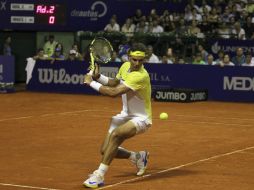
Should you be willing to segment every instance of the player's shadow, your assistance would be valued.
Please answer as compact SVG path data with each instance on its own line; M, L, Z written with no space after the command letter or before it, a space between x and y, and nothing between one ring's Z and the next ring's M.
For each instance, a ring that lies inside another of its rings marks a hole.
M197 171L184 169L174 169L176 170L172 170L159 173L159 171L157 173L156 171L145 174L145 177L140 177L140 179L138 179L138 175L136 179L136 180L128 182L129 183L136 183L142 181L150 181L159 179L168 178L173 178L183 176L192 175L196 175L200 172ZM116 175L113 177L122 177L133 176L133 173L127 172L129 173L127 173L120 175ZM163 171L164 170L159 170L161 171Z

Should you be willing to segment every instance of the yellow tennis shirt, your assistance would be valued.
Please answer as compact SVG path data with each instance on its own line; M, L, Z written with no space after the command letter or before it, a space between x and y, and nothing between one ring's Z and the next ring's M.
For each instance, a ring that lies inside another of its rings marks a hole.
M139 71L133 71L131 72L129 71L131 63L129 62L125 62L121 67L116 77L119 80L125 85L131 89L133 90L131 91L126 92L128 93L122 95L123 107L123 111L130 116L138 116L148 120L149 123L152 124L152 120L151 99L151 87L150 78L148 73L144 67L142 66Z

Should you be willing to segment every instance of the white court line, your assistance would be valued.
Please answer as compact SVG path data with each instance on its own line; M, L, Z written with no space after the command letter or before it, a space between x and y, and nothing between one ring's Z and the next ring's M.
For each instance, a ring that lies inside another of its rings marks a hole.
M13 118L1 119L0 122L4 121L15 120L26 119L34 117L35 116L26 116L22 117L17 117Z
M4 121L17 120L26 119L34 117L45 117L59 115L64 115L76 113L89 112L96 112L107 111L105 110L80 110L76 111L63 112L55 113L48 114L36 115L30 116L16 117L12 118L0 119L0 122Z
M181 168L191 166L200 163L215 159L222 157L227 156L234 154L243 152L249 150L254 149L254 146L250 147L249 147L242 149L241 149L226 153L217 155L207 158L191 162L174 167L163 170L149 174L139 177L134 178L132 179L126 180L110 185L108 185L97 189L105 189L117 186L128 183L137 181L142 180L149 177L154 176L158 174L165 173L174 170L179 169Z
M0 183L1 186L18 187L21 188L33 189L44 190L61 190L59 189L54 189L50 188L38 187L31 186L21 185L12 184Z

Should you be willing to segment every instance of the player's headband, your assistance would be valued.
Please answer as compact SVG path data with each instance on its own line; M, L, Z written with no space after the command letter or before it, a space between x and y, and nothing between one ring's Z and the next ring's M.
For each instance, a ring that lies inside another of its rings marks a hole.
M131 56L144 57L145 57L145 52L141 51L131 51L130 54Z

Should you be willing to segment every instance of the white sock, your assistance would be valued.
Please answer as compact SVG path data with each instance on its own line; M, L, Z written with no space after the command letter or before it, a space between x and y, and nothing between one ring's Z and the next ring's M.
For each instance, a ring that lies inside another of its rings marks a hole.
M131 151L131 154L129 158L132 162L136 162L137 158L136 160L136 153Z
M109 166L102 163L101 163L97 171L98 171L98 173L102 176L104 176L107 171L109 167Z

